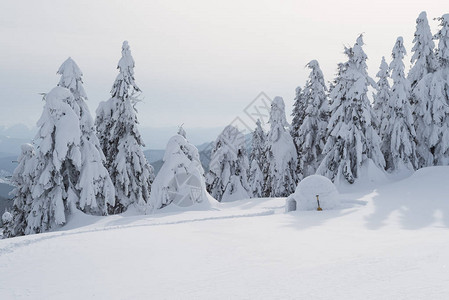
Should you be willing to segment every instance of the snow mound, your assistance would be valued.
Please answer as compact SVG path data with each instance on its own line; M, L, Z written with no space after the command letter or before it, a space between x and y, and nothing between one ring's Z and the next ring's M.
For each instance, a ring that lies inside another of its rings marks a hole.
M295 193L289 196L286 201L286 212L296 210L317 210L317 195L319 196L320 206L323 210L333 209L339 206L338 196L338 192L334 184L326 177L319 175L311 175L302 180L298 185L295 191Z

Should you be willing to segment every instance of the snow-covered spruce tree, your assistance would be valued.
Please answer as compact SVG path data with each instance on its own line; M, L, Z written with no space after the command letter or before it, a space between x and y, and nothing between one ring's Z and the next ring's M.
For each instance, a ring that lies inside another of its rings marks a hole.
M249 165L245 147L245 138L241 132L235 126L228 125L218 137L214 144L211 155L210 169L206 177L207 189L212 196L220 202L224 202L250 198L250 189L248 185L248 177L247 172Z
M271 197L284 197L293 193L296 187L297 179L296 171L297 167L297 152L292 138L290 134L286 129L289 125L286 120L285 107L284 100L280 97L275 97L271 104L270 119L269 117L270 129L267 138L266 158L267 162L265 171L267 175L264 195Z
M419 157L419 167L438 165L445 165L449 164L449 69L449 14L446 14L439 18L441 28L433 38L439 40L437 53L438 65L438 69L433 73L429 73L420 80L413 91L414 96L417 100L418 107L416 111L419 117L416 125L419 144L417 150Z
M337 66L337 71L335 77L332 81L329 82L329 87L328 91L329 99L329 110L333 103L333 98L331 97L330 96L338 84L339 79L344 71L346 67L346 64L344 63L338 63ZM330 112L329 113L330 115Z
M386 164L386 169L390 171L406 169L410 170L414 170L417 164L415 139L416 135L413 123L412 111L410 101L410 86L409 82L405 77L403 58L406 54L406 50L403 44L403 37L398 37L392 51L392 61L389 67L393 81L393 85L391 89L389 105L389 116L387 129L385 133L382 137L382 149L386 149L384 153Z
M42 115L37 124L39 129L36 139L38 145L36 157L36 164L34 185L32 189L32 195L31 211L26 218L25 234L40 233L51 229L66 223L66 216L75 210L79 199L77 188L77 184L81 168L80 136L79 115L76 110L76 105L73 95L67 88L55 87L45 97L45 105Z
M413 53L411 60L412 66L408 74L408 79L411 85L412 90L418 83L426 74L433 73L437 67L437 63L434 50L435 50L435 46L428 21L426 12L422 11L416 20L416 30L414 36L413 43L414 45L411 52Z
M416 30L414 36L412 52L413 54L411 60L412 66L408 74L408 79L411 85L411 94L410 98L416 133L418 163L417 167L423 167L433 164L427 145L425 133L427 131L426 124L424 117L429 106L430 97L421 97L417 94L423 93L423 88L427 85L424 81L419 89L417 87L418 83L427 75L436 71L438 64L435 54L435 46L428 21L426 12L421 12L416 21ZM430 76L425 79L429 84Z
M134 93L141 92L134 80L134 68L135 64L127 41L123 41L122 56L118 63L119 73L113 85L111 92L111 97L107 102L102 102L97 110L96 127L102 149L106 159L106 165L115 188L115 206L109 206L109 213L120 213L126 210L133 203L145 211L149 202L149 198L154 175L153 167L147 162L142 149L144 144L137 127L138 121L135 105L137 100Z
M178 130L177 134L180 135L186 139L186 132L183 127L183 125L180 125L178 129Z
M377 133L376 122L376 117L367 96L368 86L376 86L375 82L368 76L366 63L367 57L362 48L363 44L363 39L361 34L352 48L345 48L345 53L348 57L348 62L339 65L339 75L335 82L335 86L330 95L331 99L330 116L326 144L323 151L324 157L316 173L325 176L336 182L343 179L352 184L360 176L362 166L372 161L376 167L383 169L385 165L384 158L380 149L380 139Z
M377 117L378 125L378 133L382 141L383 137L387 135L387 131L389 122L390 114L390 108L389 104L390 98L390 85L388 81L389 75L389 67L385 60L385 57L383 57L380 65L379 70L376 76L378 78L376 92L373 96L373 108L375 113ZM385 153L384 148L381 152Z
M299 130L304 120L305 116L306 106L306 102L304 96L303 90L298 86L295 92L296 92L293 106L293 110L291 116L293 117L291 126L290 127L290 133L293 139L296 149L297 153L297 157L299 157L300 142L299 137ZM297 179L301 179L303 177L301 176L302 172L300 169L299 164L297 164L296 174L300 174ZM264 195L268 197L270 195ZM268 171L266 170L265 174Z
M69 89L73 94L79 113L80 130L81 134L80 141L81 163L81 169L76 186L79 191L79 201L76 207L87 213L101 215L107 214L107 204L114 206L115 200L115 190L107 170L104 166L105 159L95 132L94 122L86 103L87 97L83 86L82 73L80 69L73 59L68 58L60 67L57 73L61 75L59 86Z
M293 110L291 116L293 117L292 122L290 129L290 133L293 139L296 146L298 146L297 141L299 134L299 129L301 126L303 122L305 117L306 103L304 98L304 94L300 86L299 88L299 85L296 89L296 93L293 106Z
M36 179L36 161L35 148L30 144L23 144L21 147L21 153L18 159L18 164L11 178L11 184L15 186L15 187L11 194L14 198L13 207L9 217L5 218L9 222L4 222L3 237L10 237L25 235L26 224L27 226L26 219L31 210L31 205L33 200L31 196L33 186Z
M449 14L444 14L442 17L436 18L440 23L439 26L441 27L437 34L433 38L438 41L437 55L438 63L438 69L444 69L448 73L449 65Z
M326 131L329 114L329 108L328 103L327 90L322 72L317 61L313 60L306 65L311 71L303 92L304 102L306 106L304 119L299 129L295 143L298 151L298 165L299 173L297 173L299 179L314 174L322 158L322 153L325 143Z
M256 123L256 127L252 135L251 148L250 159L249 182L250 190L252 197L260 197L264 196L264 192L265 176L263 172L266 161L266 156L265 152L266 148L266 134L262 127L259 118Z
M168 142L163 159L163 164L158 174L154 180L150 197L150 201L155 209L159 209L172 204L183 207L199 204L206 205L210 204L208 198L203 168L201 164L198 149L187 141L185 137L185 132L181 126L178 134L172 137Z

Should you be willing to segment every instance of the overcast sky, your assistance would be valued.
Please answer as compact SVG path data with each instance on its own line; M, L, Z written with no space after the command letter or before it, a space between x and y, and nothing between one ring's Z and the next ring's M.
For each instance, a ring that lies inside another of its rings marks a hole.
M389 0L367 1L327 1L281 1L245 0L211 1L169 1L137 0L65 1L61 0L17 1L1 0L0 5L0 34L2 41L0 60L0 125L25 124L32 127L41 115L43 104L39 93L47 92L59 82L56 72L61 63L70 55L84 72L84 80L92 114L100 102L108 99L111 86L117 74L116 66L121 54L122 40L128 40L136 63L135 74L137 83L143 91L145 101L138 105L140 123L145 127L174 127L183 123L187 131L197 128L222 128L242 113L243 109L262 91L271 97L282 96L290 113L296 86L304 84L309 72L304 67L309 60L318 59L327 81L333 80L337 63L346 60L342 53L344 45L353 45L358 34L364 33L370 75L375 76L383 54L389 62L392 48L397 37L403 35L406 47L410 52L417 15L425 9L434 34L438 23L432 19L449 11L447 1L438 0L428 1L393 1ZM405 61L409 68L410 54Z

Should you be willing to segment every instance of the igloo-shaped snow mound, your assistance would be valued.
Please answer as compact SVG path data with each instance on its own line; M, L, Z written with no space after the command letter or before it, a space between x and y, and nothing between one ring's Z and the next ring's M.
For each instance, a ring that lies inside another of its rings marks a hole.
M287 198L285 207L287 212L297 210L317 210L317 195L319 196L320 206L323 210L336 209L339 205L338 192L334 184L326 177L319 175L312 175L303 179L298 185L294 193Z

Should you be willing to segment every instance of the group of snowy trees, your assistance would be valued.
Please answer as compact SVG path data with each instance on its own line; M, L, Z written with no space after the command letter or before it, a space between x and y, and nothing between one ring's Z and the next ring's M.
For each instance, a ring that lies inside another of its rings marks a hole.
M70 57L63 63L57 72L61 77L59 84L44 96L45 103L42 115L37 124L39 129L34 146L30 144L23 145L17 168L12 176L14 203L12 211L4 214L4 236L8 237L43 232L64 224L69 216L77 210L94 215L104 215L124 212L132 205L144 212L162 208L172 203L182 206L208 202L207 190L217 201L229 201L252 197L281 197L291 195L300 180L315 173L323 175L334 181L354 182L363 175L363 167L373 167L391 172L405 169L412 170L427 166L449 164L449 13L437 19L440 23L440 30L432 36L425 11L417 18L411 69L406 77L403 59L406 53L402 37L398 38L393 48L389 66L382 57L377 84L368 74L362 34L352 47L345 47L346 62L338 64L338 74L328 89L318 62L312 59L307 65L311 72L304 87L296 89L292 125L287 124L284 100L278 96L272 101L269 119L270 129L265 133L259 120L252 135L251 150L247 151L245 136L234 125L227 126L216 140L211 155L209 171L205 174L200 162L198 149L187 141L185 132L181 127L177 135L170 139L163 159L164 165L156 178L142 151L144 144L137 127L137 112L135 106L139 99L140 90L134 79L134 62L127 41L122 44L122 56L118 64L119 73L112 87L110 100L100 103L94 122L86 104L87 96L83 87L82 72ZM376 90L372 105L368 97L369 86ZM434 40L439 40L436 50Z
M407 77L403 60L406 53L402 37L398 37L391 54L392 59L389 66L382 57L377 83L367 74L367 56L363 49L363 36L359 36L353 47L345 47L344 52L348 58L346 62L339 64L337 76L328 89L318 62L314 59L306 65L311 71L305 86L296 88L292 123L290 127L285 118L284 102L277 96L272 103L270 117L270 131L265 134L259 121L253 133L249 165L246 161L243 138L236 128L228 126L216 141L212 155L211 170L208 175L208 191L218 200L228 201L233 193L239 198L247 194L251 197L266 197L285 196L292 193L297 183L305 177L317 173L338 182L343 181L353 183L364 174L364 169L376 168L390 172L405 170L415 170L422 167L449 164L449 13L437 19L441 27L437 34L432 36L425 11L417 18L411 69ZM369 87L375 88L372 104L368 98ZM439 40L436 50L433 40Z
M3 214L4 228L4 236L8 237L43 232L66 223L68 216L76 210L93 215L103 215L122 212L132 204L145 208L151 205L149 198L152 182L154 178L153 169L144 157L142 149L144 145L137 128L136 101L136 92L140 91L134 81L134 61L130 52L128 43L124 41L122 49L122 57L118 64L119 73L115 81L111 92L112 98L100 104L95 125L86 103L87 96L83 87L82 72L74 61L70 58L63 63L57 73L62 76L57 86L44 96L45 103L42 115L37 124L39 129L35 141L36 148L30 144L23 145L18 164L11 181L17 187L13 190L14 202L12 211Z
M377 93L374 98L374 106L379 121L379 133L382 139L382 151L385 157L387 170L392 171L403 168L414 169L436 165L447 165L449 161L449 39L449 13L437 19L440 23L440 30L432 37L426 13L422 12L416 20L416 29L413 41L414 45L412 49L413 54L411 60L412 66L407 76L405 76L403 59L406 52L403 44L402 36L398 38L392 50L392 61L388 67L383 59L380 67ZM388 83L388 77L393 81L391 89ZM438 40L438 47L435 48L434 40Z
M254 197L281 197L290 195L294 190L298 180L296 171L297 165L297 154L293 139L287 129L288 125L286 118L284 100L280 97L276 97L271 104L270 116L269 120L270 126L269 132L265 134L259 119L256 123L256 128L252 136L251 151L249 155L250 163L246 152L245 138L238 128L231 125L227 126L215 141L211 155L210 170L206 177L207 188L211 195L219 201L229 201Z
M318 63L313 61L308 65L312 72L304 89L297 88L291 130L298 152L298 177L307 176L316 172L335 181L343 180L352 183L361 176L363 166L374 167L391 172L405 170L414 170L428 166L449 164L449 13L438 18L440 30L432 37L426 13L422 12L416 20L416 31L414 36L410 72L406 75L403 59L406 53L402 37L398 37L391 53L392 60L388 66L383 56L377 76L379 80L375 83L368 75L362 36L358 38L354 46L344 50L349 60L338 65L338 72L327 93L320 71L314 71L314 67L319 70ZM376 90L372 106L368 98L368 89L371 85ZM438 48L435 49L434 40L438 40Z
M329 178L334 181L345 180L352 184L361 174L361 168L371 160L379 167L383 168L385 163L380 148L380 141L377 131L377 119L368 98L368 87L377 85L368 75L366 62L367 56L363 50L363 39L361 34L352 48L345 48L345 53L349 59L344 63L339 64L337 76L332 85L330 93L330 99L329 118L325 135L326 142L322 151L323 158L315 172Z

